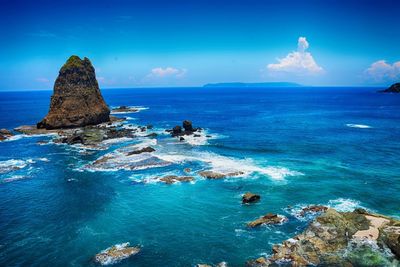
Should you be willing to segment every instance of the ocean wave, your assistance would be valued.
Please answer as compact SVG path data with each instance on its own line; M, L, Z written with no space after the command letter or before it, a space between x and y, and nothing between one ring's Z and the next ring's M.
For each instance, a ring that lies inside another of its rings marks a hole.
M55 136L58 134L56 133L50 133L46 134L29 134L31 135L25 134L18 134L11 136L4 140L4 142L16 141L22 139L27 138L44 137L48 137Z
M329 201L327 206L328 206L342 212L351 212L355 209L358 208L362 208L367 210L366 208L362 206L360 202L356 200L343 198L340 198L332 200Z
M366 129L367 128L372 128L372 126L361 124L346 124L347 127L356 128Z
M22 169L29 165L29 164L33 163L33 160L29 159L30 160L9 159L11 160L1 161L0 162L0 174L5 173L6 173Z
M4 183L15 182L13 181L24 180L30 178L29 176L19 175L14 175L8 178L5 178L0 182Z
M275 180L282 180L288 176L292 176L303 175L302 173L290 170L286 168L282 167L273 166L261 167L256 164L253 160L249 159L238 159L224 156L216 154L209 152L198 152L191 155L175 154L159 154L158 155L156 151L156 156L165 161L170 162L177 163L181 163L189 161L199 161L209 165L211 167L211 171L221 173L244 172L244 176L248 175L254 172L264 174Z

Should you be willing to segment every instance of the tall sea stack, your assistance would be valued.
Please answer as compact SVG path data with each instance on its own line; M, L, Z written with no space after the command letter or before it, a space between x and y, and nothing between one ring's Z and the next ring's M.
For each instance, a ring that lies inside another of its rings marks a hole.
M50 111L42 121L37 124L37 128L55 129L81 127L88 125L93 125L109 121L109 117L110 111L101 94L95 74L95 70L88 58L81 59L77 56L71 56L62 67L55 82L53 94L51 98Z

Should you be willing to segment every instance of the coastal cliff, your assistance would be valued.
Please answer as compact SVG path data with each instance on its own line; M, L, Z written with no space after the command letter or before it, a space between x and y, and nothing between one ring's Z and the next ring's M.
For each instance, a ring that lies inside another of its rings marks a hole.
M95 70L88 58L81 59L77 56L71 56L62 67L55 82L53 94L51 98L50 108L49 112L43 120L37 124L37 128L53 129L82 127L82 126L98 124L110 120L110 111L101 94L95 75Z

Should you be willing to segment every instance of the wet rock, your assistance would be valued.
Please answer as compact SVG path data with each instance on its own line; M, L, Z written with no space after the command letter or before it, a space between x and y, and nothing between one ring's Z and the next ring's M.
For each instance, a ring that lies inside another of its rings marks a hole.
M153 129L153 125L147 125L146 128L150 130L151 129Z
M226 262L223 262L219 263L217 265L201 264L197 264L196 267L211 267L215 266L216 267L228 267L228 266Z
M131 151L127 153L128 156L136 154L146 153L144 152L150 153L155 151L155 149L151 147L145 147L137 150Z
M106 249L95 255L94 260L97 263L104 265L114 264L119 262L132 256L135 255L140 252L140 247L136 246L137 247L130 247L128 241L127 243L119 244L116 245Z
M177 182L189 182L194 181L194 178L190 176L183 176L167 175L169 176L165 176L161 178L160 177L160 182L161 181L167 184L173 184Z
M247 261L245 266L248 267L266 267L270 266L271 262L265 258L263 257L261 257L254 260L251 260Z
M192 122L187 120L184 120L182 124L183 127L185 131L191 132L194 131L192 124Z
M156 133L151 133L145 136L146 137L152 137L153 138L158 136L158 134Z
M0 141L3 141L7 139L12 136L13 136L13 133L10 131L6 129L0 129Z
M400 83L396 83L390 86L390 87L386 89L381 91L381 92L386 93L400 93Z
M252 203L260 200L260 195L249 192L245 193L242 197L242 203L244 204L248 203Z
M112 109L112 113L116 114L117 113L132 113L140 111L137 108L133 107L131 107L123 105L124 106L120 106L116 108Z
M247 226L252 228L265 224L279 224L287 220L287 218L276 214L269 213L253 221L248 223Z
M191 168L185 168L184 171L186 173L190 173L191 172Z
M186 139L184 137L180 137L179 139L180 141L184 141Z
M298 235L285 241L279 245L274 245L272 251L272 255L259 265L247 265L250 266L274 266L282 262L286 262L291 266L386 266L391 264L376 264L379 262L390 262L394 259L384 257L388 257L384 247L389 247L395 256L399 257L399 248L400 222L384 216L375 214L362 213L358 210L351 212L339 212L333 209L328 209L309 225L305 231ZM256 261L249 261L253 263Z
M328 207L320 205L312 205L303 208L300 213L300 216L304 216L303 217L308 213L318 213L325 212L328 208Z
M172 134L173 136L177 136L182 133L182 129L181 126L175 126L172 130Z
M244 174L244 172L240 171L235 171L231 172L223 173L212 171L202 171L198 173L199 175L208 179L221 179L229 177L239 176Z
M42 121L37 124L37 128L53 129L82 127L88 125L95 125L104 122L110 121L110 111L103 99L97 82L94 68L88 58L81 59L77 56L71 56L60 70L59 75L56 80L50 106L50 111Z

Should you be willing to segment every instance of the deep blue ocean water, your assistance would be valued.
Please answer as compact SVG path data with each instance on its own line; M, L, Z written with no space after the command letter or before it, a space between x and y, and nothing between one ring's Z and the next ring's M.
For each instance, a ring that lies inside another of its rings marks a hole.
M320 204L329 205L341 210L350 210L359 206L390 216L400 217L400 95L376 93L376 88L303 88L192 88L120 89L103 90L103 95L110 106L129 105L149 108L136 113L119 115L130 117L129 123L140 125L152 124L160 132L188 119L212 136L207 142L192 145L180 143L166 135L159 135L155 149L166 157L175 159L170 166L130 171L87 171L84 166L105 154L125 145L121 143L114 144L107 151L93 151L92 155L63 145L37 145L38 140L51 140L50 136L27 137L0 143L0 206L0 266L92 266L92 256L109 246L125 242L142 245L141 253L118 264L118 266L192 266L198 263L215 264L225 260L230 266L242 266L246 260L270 253L272 246L302 231L308 222L295 217L289 205L295 209L308 204ZM0 128L12 128L26 124L35 124L47 113L51 91L31 92L0 92ZM195 183L167 185L148 181L153 177L169 174L182 174L185 167L196 170L222 168L246 171L246 176L221 180L204 180L195 174ZM269 212L277 213L288 217L289 221L282 225L248 229L245 223ZM253 205L241 205L241 195L247 191L261 194L261 201ZM21 166L20 170L4 172L5 166Z

